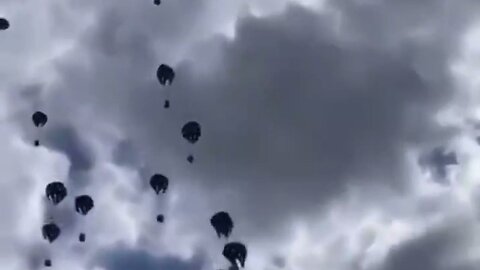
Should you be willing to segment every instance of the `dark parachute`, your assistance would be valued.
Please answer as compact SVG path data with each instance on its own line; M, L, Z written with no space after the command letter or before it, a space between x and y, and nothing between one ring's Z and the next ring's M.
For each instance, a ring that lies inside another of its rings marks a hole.
M163 223L164 221L164 216L161 214L157 215L157 219L156 217L158 223Z
M162 86L169 85L171 85L175 77L175 71L169 66L165 64L161 64L158 68L156 73L158 81L159 81ZM168 108L170 107L170 103L167 97L164 104L164 108ZM159 5L160 5L160 0L154 0L158 2L158 4L155 1L155 4Z
M165 86L166 84L171 85L175 77L175 73L173 69L169 66L165 64L162 64L158 67L157 72L157 77L161 85Z
M219 238L223 235L227 238L228 238L231 233L234 226L233 222L229 214L226 212L220 211L222 212L218 212L214 215L212 217L210 220L211 225L213 226Z
M82 195L75 198L75 204L76 212L77 212L83 215L87 215L87 214L94 206L94 202L92 198L90 196L86 195Z
M189 143L193 144L197 142L201 135L201 128L200 124L194 121L190 121L183 126L182 131L182 135Z
M42 228L42 232L43 238L47 240L51 243L56 240L59 236L61 232L60 228L53 222L49 222L51 223L44 224Z
M32 116L32 120L35 126L38 128L42 127L47 123L48 119L47 115L44 113L40 111L36 111ZM40 143L38 139L34 142L35 147L36 146L39 146Z
M154 4L156 5L160 5L161 4L161 0L154 0Z
M94 202L92 198L88 195L80 195L82 196L77 196L75 200L75 206L76 212L77 212L82 215L87 215L90 210L94 208ZM86 237L85 233L80 233L79 236L79 241L81 242L85 242Z
M244 267L246 258L247 256L247 250L244 244L243 244L239 242L231 242L225 245L222 253L225 258L229 260L229 261L234 267L238 267L237 262L238 261L239 261L242 268Z
M51 243L57 239L60 236L61 232L60 228L54 223L53 222L49 222L51 223L44 224L42 228L42 232L43 238L49 241L49 243ZM52 263L50 259L45 259L44 264L44 266L49 267L53 264Z
M7 30L10 26L10 24L8 20L4 18L0 18L0 30Z
M46 195L48 199L52 201L54 205L56 205L60 203L67 195L67 190L63 183L59 182L51 182L53 183L49 183L46 187Z
M169 181L167 177L163 175L159 174L154 174L150 179L150 185L154 190L156 192L157 196L161 190L163 194L164 193L165 193L168 187L168 183Z
M41 127L45 125L47 123L48 119L47 115L44 113L40 111L36 111L32 116L32 120L35 126L37 127Z
M183 138L187 140L189 143L194 144L197 142L201 135L201 127L199 123L194 121L189 121L191 122L188 122L183 126L181 131L182 133ZM191 164L194 160L194 159L193 155L189 155L187 159Z
M154 190L157 195L161 192L164 193L167 191L168 187L169 181L167 177L161 174L154 174L150 179L150 185ZM164 217L162 214L158 214L156 218L157 222L159 223L163 223L164 221Z

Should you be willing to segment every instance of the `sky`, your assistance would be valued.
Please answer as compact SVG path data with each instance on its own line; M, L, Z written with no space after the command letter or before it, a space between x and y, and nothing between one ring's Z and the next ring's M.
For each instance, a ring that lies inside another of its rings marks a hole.
M475 270L480 262L480 139L480 79L480 2L473 0L226 0L163 0L159 7L149 0L0 0L0 17L8 18L11 28L0 32L0 241L0 264L3 269L42 270L44 257L52 257L54 269L89 270L213 270L229 268L221 253L226 239L218 239L208 219L217 211L228 211L236 223L229 241L240 241L248 247L246 270ZM46 184L61 180L68 189L68 197L55 207L45 199ZM188 121L199 121L203 132L197 144L189 145L181 136L181 127ZM95 208L85 217L74 212L74 197L88 193L95 201ZM156 79L156 69L163 62L175 68L176 76L172 85L163 88ZM51 216L63 231L51 245L42 238L41 227ZM171 179L167 193L156 196L147 181L157 172ZM30 115L39 109L49 115L48 123L40 130L34 128ZM76 241L80 230L88 235L85 244ZM159 212L166 216L163 225L155 221ZM196 156L193 165L185 160L191 152ZM166 97L172 102L169 110L162 108ZM34 148L33 141L39 136L42 145ZM453 155L456 162L446 162Z

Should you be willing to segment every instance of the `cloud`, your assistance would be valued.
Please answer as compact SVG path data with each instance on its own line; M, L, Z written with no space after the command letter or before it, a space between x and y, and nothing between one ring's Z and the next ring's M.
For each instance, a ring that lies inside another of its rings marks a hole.
M82 176L90 170L91 170L95 162L92 152L89 148L89 145L82 141L77 131L71 126L65 125L63 126L50 126L45 135L45 142L42 143L47 147L65 154L69 158L71 165L69 175L69 183L73 186L84 186L88 183L81 183L84 181L89 180L84 177L82 182Z
M190 270L200 269L204 269L205 259L202 255L198 254L188 260L182 260L175 257L156 257L150 254L146 251L138 250L133 250L126 248L116 248L118 249L109 250L100 255L101 266L108 270L118 270L127 268L130 269L143 269L147 270L154 269Z
M330 18L292 5L285 13L268 18L246 18L238 23L235 40L222 40L209 43L217 52L204 51L206 55L217 55L220 60L209 72L200 71L209 61L198 62L193 59L176 66L178 77L171 89L173 109L165 112L161 107L161 95L152 74L149 82L137 80L151 73L157 63L144 64L153 68L140 70L136 66L136 47L124 47L122 55L132 58L112 67L110 62L95 58L85 80L91 84L82 89L104 89L101 95L95 95L96 110L102 115L108 115L123 127L137 145L142 145L143 156L152 163L163 164L166 171L187 170L183 160L190 150L182 146L180 129L184 122L194 119L201 123L205 134L194 149L199 161L187 178L196 177L205 187L236 190L240 196L248 196L248 203L235 210L252 220L252 224L275 224L275 220L305 207L311 208L330 199L350 185L388 185L404 189L406 177L403 149L432 140L441 141L442 133L434 121L434 114L448 95L447 91L430 84L400 52L388 52L358 43L345 43L329 26ZM84 91L74 99L84 99L90 103L93 94ZM95 80L96 69L106 71L100 80ZM114 97L118 109L108 107ZM106 77L132 78L118 81ZM184 177L179 174L173 176L180 181ZM65 79L77 80L66 74ZM113 73L120 66L123 70ZM294 204L287 198L295 198Z
M421 269L437 269L460 270L475 269L478 261L472 261L464 251L470 249L474 243L471 239L471 235L475 230L472 223L463 218L461 223L457 221L450 220L445 225L432 228L424 234L419 237L407 241L396 247L392 248L382 269L390 270L403 269L410 269L414 270Z
M318 9L281 1L267 17L242 14L240 1L166 1L159 7L128 1L61 3L57 1L37 13L49 19L47 23L36 17L20 22L20 15L11 16L13 25L0 54L8 56L8 67L0 67L0 76L10 78L0 83L2 87L17 90L5 92L5 118L18 130L5 132L7 138L22 137L22 143L7 139L10 149L3 154L12 158L4 169L31 172L43 166L47 168L36 176L35 181L19 176L21 185L36 182L28 196L40 204L44 186L54 178L66 182L72 196L57 207L33 207L19 219L11 210L11 225L15 226L28 219L29 231L3 238L29 251L25 260L34 270L43 254L38 241L29 241L43 221L42 211L58 219L65 233L49 251L59 265L90 269L97 267L112 270L124 267L190 269L226 265L220 253L223 243L216 238L207 221L215 211L226 210L232 214L235 224L233 239L244 241L250 249L246 267L294 269L374 269L377 264L393 270L403 268L443 269L438 258L455 250L471 250L460 224L443 228L433 221L463 206L468 217L477 209L469 197L474 182L476 156L459 137L464 136L463 127L443 125L438 120L438 112L458 98L456 83L451 73L451 61L461 54L458 39L475 17L478 5L470 1L460 1L448 10L436 1L378 1L370 3L343 0L328 2ZM451 185L442 187L418 171L417 156L439 146L455 148L463 175L454 175ZM30 112L40 107L51 117L42 134L45 144L36 150L31 145ZM95 209L83 220L73 212L73 197L81 193L91 194L96 203ZM172 86L163 90L155 79L155 70L160 63L168 63L175 68L177 76ZM157 172L167 175L172 181L166 196L155 196L148 186L148 176ZM193 147L183 140L179 129L189 120L201 122L203 135ZM454 262L445 269L470 269L468 259L452 256ZM266 12L268 1L250 1L253 14L259 9ZM79 246L75 238L80 229L87 231L87 244ZM39 23L42 35L31 37L24 32ZM40 158L32 168L25 169L19 160ZM158 213L165 213L166 223L159 225L153 220ZM168 90L172 107L166 111L162 106ZM192 152L197 161L190 165L185 159ZM6 253L21 261L14 249ZM35 14L32 8L17 14ZM28 76L18 72L27 65ZM423 253L421 260L409 259ZM2 183L7 191L12 183Z

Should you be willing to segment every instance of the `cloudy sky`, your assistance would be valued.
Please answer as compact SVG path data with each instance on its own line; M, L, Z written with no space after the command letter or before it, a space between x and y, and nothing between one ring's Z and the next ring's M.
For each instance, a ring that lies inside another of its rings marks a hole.
M228 263L221 254L225 240L218 239L208 220L216 211L226 210L236 222L231 240L244 242L249 250L245 270L475 270L480 262L480 148L476 139L480 134L480 3L476 0L167 0L157 7L149 0L0 0L0 16L10 20L10 29L0 32L0 261L1 269L43 269L43 258L51 256L55 269L86 270L206 270L227 269ZM43 197L46 184L62 180L70 195L55 208ZM181 126L192 119L202 124L202 138L192 147L181 137ZM74 212L73 198L86 192L94 198L96 206L85 218ZM41 225L52 216L62 229L62 234L51 246L41 236ZM167 89L160 86L154 74L161 63L169 64L176 70L175 82ZM154 172L170 177L169 191L157 197L147 183ZM32 127L31 114L38 109L49 115L49 122L40 132ZM454 153L459 164L446 164L434 149L443 148L443 156ZM87 232L87 243L81 244L76 241L79 231ZM165 214L165 224L157 224L155 218L158 213ZM162 107L167 94L172 102L169 111ZM185 156L195 152L196 162L189 165ZM35 148L32 142L39 135L43 146Z

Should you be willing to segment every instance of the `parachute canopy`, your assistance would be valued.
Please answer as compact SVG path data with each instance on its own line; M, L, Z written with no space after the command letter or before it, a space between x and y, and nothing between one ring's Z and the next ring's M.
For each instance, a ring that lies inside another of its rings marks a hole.
M47 115L44 113L40 111L36 111L32 116L32 120L35 126L37 127L41 127L45 125L47 123L48 119Z
M169 181L167 177L161 174L154 174L150 179L150 185L154 190L156 192L157 196L161 190L163 192L161 193L165 193L168 187L168 183Z
M164 216L161 214L157 215L157 219L156 217L158 223L163 223L164 221Z
M243 244L239 242L230 242L225 245L222 253L225 258L233 265L231 266L237 266L237 261L239 261L242 268L243 266L244 268L246 258L247 256L247 250L244 244Z
M82 196L77 196L75 200L75 206L76 212L77 212L83 215L87 215L90 210L94 207L94 202L92 198L88 195L80 195Z
M175 73L173 69L169 66L165 64L161 64L158 68L156 73L158 81L160 82L160 84L164 86L168 84L169 85L171 85L175 77ZM157 1L161 2L158 0L157 0Z
M56 205L60 203L67 195L67 190L63 183L59 182L51 182L46 186L46 190L45 190L47 198L52 201L54 205Z
M197 142L201 135L201 128L200 124L194 121L190 121L185 124L181 130L183 138L187 140L189 143L193 144Z
M10 24L8 20L4 18L1 18L0 16L0 30L7 30L10 26Z
M223 235L227 238L228 238L232 231L234 225L232 220L229 214L226 212L221 211L214 214L210 220L211 225L213 226L219 238Z
M52 223L44 224L42 228L42 233L43 237L51 243L56 240L59 236L61 232L60 228L55 224L56 223L50 222Z

